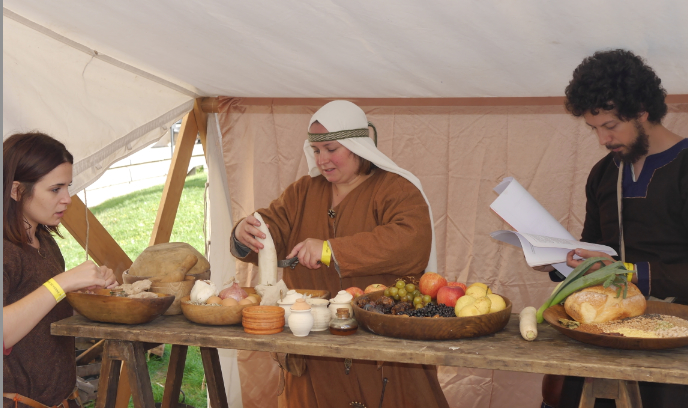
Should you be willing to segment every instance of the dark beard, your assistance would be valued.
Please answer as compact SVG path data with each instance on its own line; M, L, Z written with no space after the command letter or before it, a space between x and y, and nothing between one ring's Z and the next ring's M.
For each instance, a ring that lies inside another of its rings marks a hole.
M637 131L637 136L634 142L629 146L629 150L627 153L613 152L615 158L629 164L633 164L648 153L649 149L649 137L640 124L636 122L635 126Z

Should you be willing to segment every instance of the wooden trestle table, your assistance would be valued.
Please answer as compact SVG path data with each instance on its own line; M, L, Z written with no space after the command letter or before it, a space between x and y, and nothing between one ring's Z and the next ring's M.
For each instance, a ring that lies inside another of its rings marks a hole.
M568 338L546 324L538 325L539 334L534 342L526 342L519 334L518 315L513 314L506 328L493 335L470 339L435 341L404 340L376 335L361 329L352 336L335 336L327 332L313 332L306 337L296 337L286 328L282 333L271 335L252 335L244 332L242 326L208 326L192 323L182 316L162 316L145 325L123 325L93 322L82 316L74 316L52 324L51 331L53 335L88 337L105 339L99 390L96 404L97 408L114 407L121 362L125 362L128 368L128 376L135 408L154 407L153 396L144 353L146 343L171 344L172 349L163 398L163 408L170 407L179 397L187 346L200 346L211 404L215 408L228 407L217 350L219 348L288 353L380 361L403 361L412 363L579 376L587 377L581 406L590 406L596 396L617 399L617 406L640 407L637 381L688 384L688 347L665 350L618 350L589 345Z

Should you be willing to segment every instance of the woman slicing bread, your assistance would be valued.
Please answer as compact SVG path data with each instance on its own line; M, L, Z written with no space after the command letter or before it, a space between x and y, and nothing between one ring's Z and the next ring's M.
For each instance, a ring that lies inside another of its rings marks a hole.
M284 268L284 280L289 288L308 289L323 289L335 294L342 289L354 286L362 288L375 283L392 285L398 277L410 275L420 277L424 270L437 270L430 209L417 178L401 168L379 151L368 133L369 123L364 112L350 101L332 101L313 114L308 127L309 135L304 147L310 173L291 185L267 208L257 210L270 229L279 260L298 256L299 263L294 270ZM438 382L436 367L395 363L386 363L380 368L372 361L354 361L349 370L344 363L344 359L305 357L307 368L301 377L287 373L285 390L279 399L279 407L323 407L348 406L353 400L371 407L379 403L384 378L388 379L384 399L385 406L449 407ZM240 259L255 263L263 246L255 237L266 237L256 228L259 224L255 217L250 216L238 223L234 233L232 253Z
M71 200L68 189L72 179L72 156L61 142L41 133L14 134L3 142L3 391L3 407L77 407L75 390L76 376L74 337L51 336L50 323L72 316L74 309L63 299L66 292L87 288L117 286L113 271L104 266L99 267L90 260L65 272L63 258L52 234L59 235L58 226L65 211Z

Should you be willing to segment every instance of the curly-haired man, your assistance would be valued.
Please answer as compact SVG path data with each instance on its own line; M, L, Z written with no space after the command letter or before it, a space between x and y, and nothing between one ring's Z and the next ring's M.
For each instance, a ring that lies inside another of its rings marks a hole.
M630 269L636 270L632 280L646 296L673 299L679 303L688 304L688 140L668 130L661 122L667 112L666 93L654 71L639 57L626 50L599 51L587 58L574 70L572 79L566 89L566 108L572 115L583 118L610 153L596 164L590 172L586 186L586 216L581 241L612 246ZM644 406L673 407L683 406L688 400L688 386L646 383L639 383ZM558 407L578 406L583 378L566 377ZM575 268L581 261L573 258L574 254L581 258L596 256L610 257L602 253L578 249L569 253L567 264ZM556 402L557 398L548 393L557 382L553 376L546 376L542 386L545 402ZM535 268L547 272L556 280L557 272L547 267ZM596 407L605 405L599 401Z

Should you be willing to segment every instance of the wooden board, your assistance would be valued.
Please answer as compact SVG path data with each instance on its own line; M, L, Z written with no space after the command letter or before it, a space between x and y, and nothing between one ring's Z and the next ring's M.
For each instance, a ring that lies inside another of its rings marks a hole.
M176 142L174 151L161 199L149 244L149 246L169 242L173 228L179 204L195 142L198 134L194 113L192 110L183 118L179 136Z
M640 381L688 384L688 347L668 350L641 351L608 349L584 344L560 334L547 324L538 325L539 337L533 342L524 341L520 335L517 315L512 315L506 327L495 334L471 339L435 341L405 340L379 336L362 330L351 336L334 336L327 332L313 332L306 337L296 337L289 330L268 336L251 335L244 332L241 326L205 326L190 322L182 316L162 316L145 325L131 326L123 331L121 325L92 322L82 316L74 316L51 325L51 334L137 341L146 341L193 346L275 352L360 359L376 361L402 361L414 363L565 375L588 376L593 372L596 377Z
M588 333L582 331L569 329L559 324L559 318L572 320L562 305L556 305L547 309L543 314L546 321L555 329L561 333L573 339L589 344L605 347L632 350L642 350L667 349L688 346L688 337L662 338L637 338ZM648 301L647 304L646 314L661 314L680 317L684 319L688 319L688 306L663 302L652 301Z
M131 260L93 214L88 210L88 221L89 254L97 265L105 265L113 270L118 282L122 284L122 273L130 267L132 263ZM83 248L86 244L86 209L84 204L78 196L74 195L71 202L62 220L62 224Z

